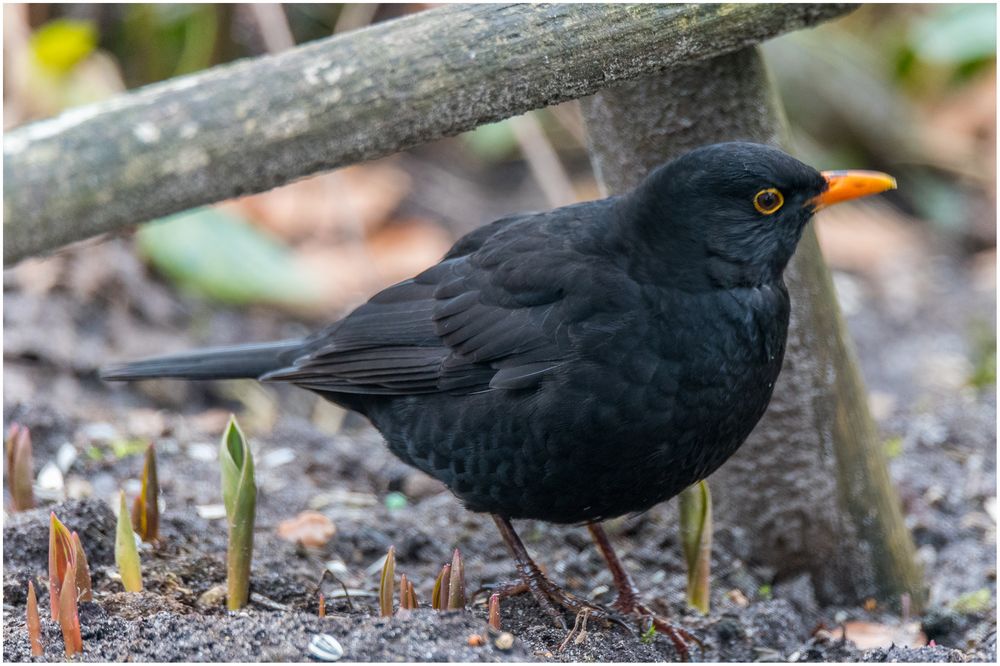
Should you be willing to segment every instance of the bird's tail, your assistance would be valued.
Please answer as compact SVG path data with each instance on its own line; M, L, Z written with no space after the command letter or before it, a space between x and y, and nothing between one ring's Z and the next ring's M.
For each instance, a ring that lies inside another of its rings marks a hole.
M156 357L101 368L100 378L111 381L127 381L151 378L173 378L203 380L220 379L256 378L264 374L288 366L302 352L304 341L298 339L259 344L213 348Z

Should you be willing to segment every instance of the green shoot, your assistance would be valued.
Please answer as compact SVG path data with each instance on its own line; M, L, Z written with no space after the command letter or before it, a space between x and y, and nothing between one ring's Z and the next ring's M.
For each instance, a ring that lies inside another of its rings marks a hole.
M136 538L132 528L124 492L120 490L120 505L117 523L115 549L115 559L125 590L131 592L138 592L142 590L142 578L139 557L136 546Z
M221 442L220 455L223 500L226 509L229 532L227 559L227 607L231 610L237 610L245 606L249 597L249 586L252 556L256 505L256 490L253 460L249 445L235 418L231 417Z
M91 576L87 559L77 532L73 530L71 537L77 562L76 573L76 584L78 592L78 599L84 601L93 601Z
M134 501L131 517L134 530L144 542L153 542L158 540L159 517L158 500L159 492L155 448L155 444L150 444L146 451L145 461L141 481L141 491Z
M49 581L51 616L54 621L59 619L59 593L67 576L71 564L76 558L75 548L73 544L71 533L52 512L50 516L50 533L48 559L49 569Z
M491 627L499 631L501 629L500 618L500 597L499 593L492 593L489 599L488 610L488 622Z
M681 494L679 500L682 545L687 567L687 604L705 614L709 612L710 595L709 575L710 571L712 532L711 497L707 483L703 480L684 490Z
M32 656L43 656L43 649L41 643L41 623L38 608L36 595L33 583L29 579L28 586L28 593L26 609L26 621L31 652Z
M11 511L18 512L33 508L35 505L33 493L33 466L31 438L29 429L17 423L12 422L6 442L6 467L11 498Z
M465 584L464 573L464 565L459 550L456 548L454 552L451 567L449 585L449 591L447 597L447 610L453 610L464 609L466 602Z
M381 573L379 589L379 597L380 615L383 617L390 617L392 612L394 589L395 556L394 546L390 546Z
M440 596L445 571L443 568L436 578L432 590L431 607L435 610L441 610Z
M650 644L654 641L657 634L657 630L653 624L651 624L646 631L643 632L640 639L643 644Z

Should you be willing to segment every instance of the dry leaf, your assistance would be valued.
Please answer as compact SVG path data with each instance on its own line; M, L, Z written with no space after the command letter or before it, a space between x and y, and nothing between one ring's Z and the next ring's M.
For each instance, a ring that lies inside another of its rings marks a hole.
M288 541L295 542L311 547L320 547L324 545L332 538L336 531L335 527L331 520L324 515L315 511L307 510L300 513L294 518L282 521L277 528L278 536Z
M840 640L846 632L846 638L862 650L877 648L887 648L893 645L909 647L921 647L927 645L927 638L920 630L919 623L913 622L896 626L860 621L850 621L830 632L833 640Z
M435 264L451 247L453 240L447 232L432 222L417 217L395 221L371 237L368 244L368 251L377 274L384 282L383 287L408 278Z

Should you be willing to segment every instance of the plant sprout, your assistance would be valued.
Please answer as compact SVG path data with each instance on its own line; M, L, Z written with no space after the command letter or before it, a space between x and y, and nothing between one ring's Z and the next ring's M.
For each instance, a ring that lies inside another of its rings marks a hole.
M51 511L50 516L50 534L48 555L50 602L51 616L53 620L59 620L59 595L69 571L70 565L76 558L76 554L72 539L72 535L62 522ZM73 573L75 586L75 568Z
M682 545L687 567L687 600L689 605L705 614L709 612L710 596L709 578L711 558L712 528L711 497L707 483L704 479L681 492L679 500Z
M418 606L413 584L412 580L409 580L405 574L402 573L400 583L400 602L399 607L401 611L406 611L415 610Z
M71 557L61 589L58 594L59 616L59 623L63 634L66 656L69 658L82 651L82 638L78 614L77 601L76 573L77 563L75 550L71 550ZM56 594L50 590L51 595Z
M6 467L11 498L11 511L18 512L33 508L35 504L33 492L33 463L31 437L29 429L17 423L12 422L6 442Z
M500 620L500 597L499 593L492 593L489 599L488 610L488 622L490 626L497 630L501 629Z
M33 583L29 579L28 586L28 593L26 609L26 621L31 652L32 656L43 656L43 649L41 643L41 623L37 603L36 595Z
M390 546L381 573L379 589L379 596L380 616L389 618L392 614L392 609L394 589L395 555L394 546Z
M132 528L124 492L120 490L120 506L117 523L115 550L115 559L125 590L131 592L138 592L142 590L142 580L140 563L136 545L136 538Z
M153 542L159 539L159 510L158 503L159 491L155 449L155 445L151 443L147 449L141 482L141 491L134 501L131 517L134 530L144 542Z
M76 583L78 591L78 599L84 601L92 601L93 599L91 576L87 559L79 536L77 532L73 530L71 538L75 553L77 563L76 570Z
M256 504L256 488L251 450L233 415L221 439L220 458L223 501L226 509L229 532L227 559L227 607L231 610L237 610L245 606L249 597L249 587L252 557Z
M464 572L464 566L460 552L457 548L454 551L450 571L450 577L447 597L447 610L453 610L463 609L466 604L466 598Z
M445 564L435 581L432 593L432 608L436 610L448 610L449 591L451 575L451 564Z

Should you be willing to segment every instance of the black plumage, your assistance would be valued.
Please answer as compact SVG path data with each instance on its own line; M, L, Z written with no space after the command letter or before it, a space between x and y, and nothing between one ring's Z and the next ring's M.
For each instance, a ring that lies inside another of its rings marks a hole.
M812 212L809 201L826 189L826 180L815 170L773 148L743 142L705 146L658 169L629 195L502 219L462 237L439 264L374 296L350 315L305 340L202 352L133 363L104 371L105 379L175 376L195 379L245 377L294 383L369 417L398 457L444 482L471 510L566 523L599 520L649 508L711 473L737 449L765 410L782 363L790 304L781 275ZM782 191L785 205L771 215L754 210L754 195L767 187Z
M615 611L650 617L684 655L690 635L662 620L639 602L635 589L597 521L650 508L710 474L737 450L766 409L782 364L791 304L781 276L811 216L818 207L896 187L891 177L875 172L819 172L774 148L748 143L723 143L699 148L655 170L631 194L496 221L461 238L439 264L380 293L338 322L305 339L176 355L106 369L105 379L253 377L296 384L369 417L399 458L443 481L471 510L492 513L526 583L541 606L562 621L558 608L614 614L566 594L544 577L518 539L509 519L532 518L561 523L587 523L620 589Z

